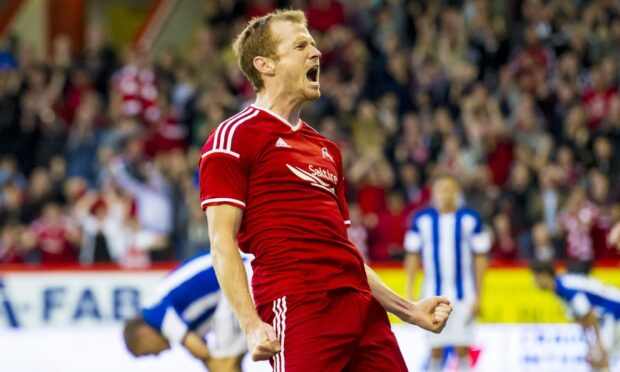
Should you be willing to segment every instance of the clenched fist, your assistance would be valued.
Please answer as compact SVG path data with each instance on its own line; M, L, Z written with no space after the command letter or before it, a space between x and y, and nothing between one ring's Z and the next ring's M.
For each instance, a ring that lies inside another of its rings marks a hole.
M426 330L436 333L441 333L447 322L452 309L450 302L446 297L431 297L414 303L409 314L403 320L407 322L418 326Z
M263 322L258 322L246 328L246 336L248 343L248 348L253 361L269 360L282 349L277 336L272 326Z

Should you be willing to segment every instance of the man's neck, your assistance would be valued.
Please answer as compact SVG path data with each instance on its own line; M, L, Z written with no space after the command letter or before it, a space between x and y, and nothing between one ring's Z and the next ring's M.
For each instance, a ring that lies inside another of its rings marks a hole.
M279 115L288 121L293 126L299 122L300 115L300 111L302 103L295 99L289 98L291 97L280 96L276 94L270 94L264 90L257 94L255 105L269 110Z
M441 214L451 214L456 212L457 208L455 207L451 207L447 208L442 208L444 209L437 208L438 212Z

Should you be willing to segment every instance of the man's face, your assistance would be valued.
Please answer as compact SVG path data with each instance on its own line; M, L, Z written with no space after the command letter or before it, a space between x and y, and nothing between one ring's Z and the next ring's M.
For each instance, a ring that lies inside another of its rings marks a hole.
M170 342L159 333L150 327L144 325L139 331L139 342L134 351L134 355L137 356L157 355L164 351L170 349Z
M298 99L304 101L314 100L320 98L319 67L321 52L315 47L315 42L306 27L301 24L288 21L276 21L271 24L271 35L277 44L275 61L276 67L275 77L277 81L279 89L285 89L294 99Z
M457 208L457 204L460 191L460 188L456 180L447 177L436 180L433 184L432 189L433 200L437 208L440 212L449 212L453 211Z
M43 212L43 216L47 222L51 224L55 224L59 223L62 217L62 210L60 206L58 204L54 203L48 203L44 208Z

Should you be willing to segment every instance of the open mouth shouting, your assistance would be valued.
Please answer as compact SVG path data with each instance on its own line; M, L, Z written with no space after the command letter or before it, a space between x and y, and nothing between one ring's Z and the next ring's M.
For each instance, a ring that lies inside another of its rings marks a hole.
M319 80L319 64L312 66L308 71L306 75L307 79L314 85L318 85L319 84L318 80Z

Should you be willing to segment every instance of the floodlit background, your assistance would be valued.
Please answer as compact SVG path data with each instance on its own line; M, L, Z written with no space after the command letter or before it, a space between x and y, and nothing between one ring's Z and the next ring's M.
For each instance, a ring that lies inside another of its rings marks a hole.
M323 55L321 62L322 98L304 107L301 118L341 146L352 222L350 237L388 285L404 293L403 236L412 215L430 201L428 179L438 169L455 173L463 186L463 201L479 212L495 238L482 296L482 315L470 355L475 371L585 371L583 338L553 295L536 291L526 265L533 259L552 260L570 271L589 271L602 280L620 287L618 240L620 236L620 99L618 92L618 64L620 60L620 2L605 0L455 0L433 1L376 0L240 1L214 0L2 0L0 6L0 371L114 371L201 370L200 366L178 347L158 358L132 359L123 348L119 334L122 321L136 314L142 300L174 263L209 247L206 221L201 210L196 182L199 151L212 128L253 100L253 91L236 66L230 48L232 38L250 18L283 6L305 10L311 31ZM391 320L411 371L420 371L429 358L423 333ZM98 215L114 227L115 234L97 234L90 223ZM263 371L267 365L253 365L247 371ZM94 255L96 246L111 254ZM454 360L448 357L447 368L454 368Z

